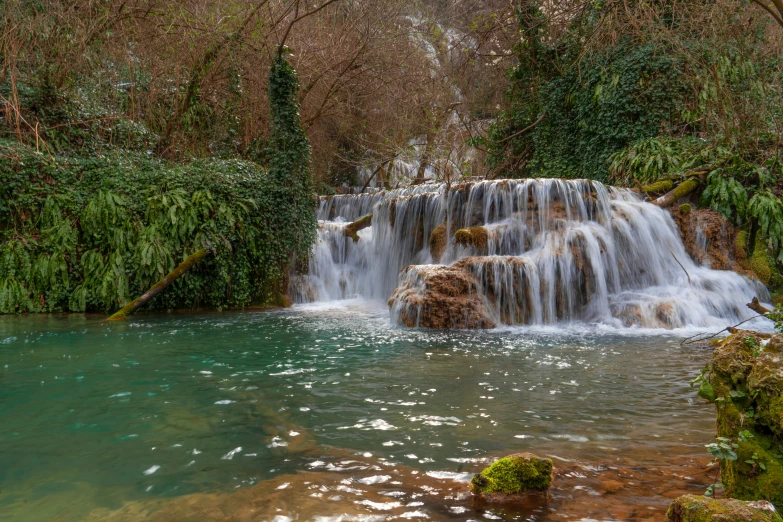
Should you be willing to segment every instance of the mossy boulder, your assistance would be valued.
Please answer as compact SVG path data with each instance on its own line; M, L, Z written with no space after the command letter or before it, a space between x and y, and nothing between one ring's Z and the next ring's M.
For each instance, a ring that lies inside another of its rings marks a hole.
M478 474L474 476L471 482L471 491L478 497L488 501L499 502L513 501L530 493L539 493L547 491L551 485L553 473L553 465L551 459L541 458L532 454L526 453L513 455L498 460Z
M714 351L709 382L713 393L711 399L717 406L717 436L730 439L735 449L737 460L721 460L721 480L729 497L744 500L766 500L772 502L779 510L783 510L783 355L780 351L783 341L783 335L772 336L748 331L739 331L720 344Z
M686 203L679 206L679 210L681 214L686 215L690 214L692 207L689 203Z
M667 511L666 522L783 522L781 518L770 503L765 501L747 502L731 499L716 499L702 496L686 495L674 500Z
M455 234L455 241L460 245L466 247L472 247L476 249L477 253L481 253L485 252L487 248L489 235L487 229L481 226L476 226L474 227L459 229Z
M429 244L431 256L434 263L439 263L447 245L447 226L445 222L436 227L432 233L429 240Z

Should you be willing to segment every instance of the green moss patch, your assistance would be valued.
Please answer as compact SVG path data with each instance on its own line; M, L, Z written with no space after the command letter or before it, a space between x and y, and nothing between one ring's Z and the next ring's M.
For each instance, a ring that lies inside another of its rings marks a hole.
M494 494L514 495L532 491L544 491L551 487L553 466L551 459L541 458L531 454L519 454L500 459L474 477L471 483L471 488L476 495Z
M667 192L673 188L673 180L661 180L642 187L643 192L647 194L661 194Z
M772 502L779 510L783 508L783 358L776 347L783 343L783 335L771 337L753 332L740 331L718 346L713 355L712 373L709 380L714 392L714 400L717 411L717 436L732 440L737 458L732 460L721 459L721 480L728 496L743 500L766 500Z
M749 269L747 248L748 240L748 234L746 230L741 230L736 233L734 248L734 254L737 262L743 269Z
M773 275L773 270L772 265L766 244L763 240L757 239L753 253L750 262L750 267L761 282L768 285Z
M474 247L479 251L483 251L487 248L488 240L488 232L486 228L479 226L477 226L458 230L455 234L455 239L458 244L467 247Z
M715 499L707 497L691 495L685 495L674 500L667 511L666 522L711 522L715 521L726 522L783 522L777 514L768 503L745 502L731 499Z
M436 227L429 239L429 245L432 258L435 263L439 263L447 244L447 227L445 222Z

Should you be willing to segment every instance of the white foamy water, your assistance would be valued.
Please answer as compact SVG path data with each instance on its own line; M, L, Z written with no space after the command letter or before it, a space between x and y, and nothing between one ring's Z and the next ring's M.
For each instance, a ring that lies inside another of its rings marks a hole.
M579 323L604 325L611 328L666 329L686 332L691 328L723 327L752 317L745 304L755 296L768 300L769 294L761 284L733 272L711 270L705 260L690 259L669 212L641 199L637 193L585 180L530 179L489 181L457 185L429 184L391 191L321 197L319 237L309 263L309 274L292 277L291 294L298 303L332 303L346 299L362 298L386 301L391 297L391 320L402 323L402 317L420 317L433 275L446 266L457 265L472 277L488 317L498 326ZM486 245L457 244L456 230L481 226L486 233ZM358 242L345 235L345 225L367 214L373 214L372 226L358 232ZM429 241L434 230L444 223L446 243L440 258L434 260Z

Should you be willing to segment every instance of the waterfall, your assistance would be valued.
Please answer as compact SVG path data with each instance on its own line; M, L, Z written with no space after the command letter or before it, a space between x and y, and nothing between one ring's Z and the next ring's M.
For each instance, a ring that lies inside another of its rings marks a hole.
M693 260L686 251L670 214L631 191L587 180L531 179L488 181L450 185L426 184L404 189L322 197L319 205L319 239L310 257L307 270L291 277L291 295L294 302L330 301L357 297L389 301L393 321L410 326L477 327L505 324L549 324L568 321L599 322L613 325L673 328L688 326L723 326L752 316L745 306L755 295L768 300L768 292L761 284L733 272L712 270L704 260ZM373 214L372 226L359 231L358 242L345 234L345 226L367 214Z

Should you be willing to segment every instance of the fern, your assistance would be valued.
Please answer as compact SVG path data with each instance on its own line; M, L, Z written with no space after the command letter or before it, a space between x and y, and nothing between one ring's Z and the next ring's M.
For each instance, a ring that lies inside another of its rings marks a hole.
M774 252L778 252L777 261L783 263L783 231L783 201L770 190L766 189L756 193L751 199L748 206L748 211L750 215L757 220L760 236L765 238L768 242L768 247Z
M609 178L615 184L632 185L634 180L645 184L656 180L668 174L674 174L679 171L684 159L684 152L681 144L678 140L666 139L656 137L642 140L625 149L612 154L609 158Z
M702 204L718 212L731 219L738 225L743 225L747 215L747 207L749 198L747 189L736 179L732 176L725 174L724 169L715 169L707 175L707 185L702 195Z

